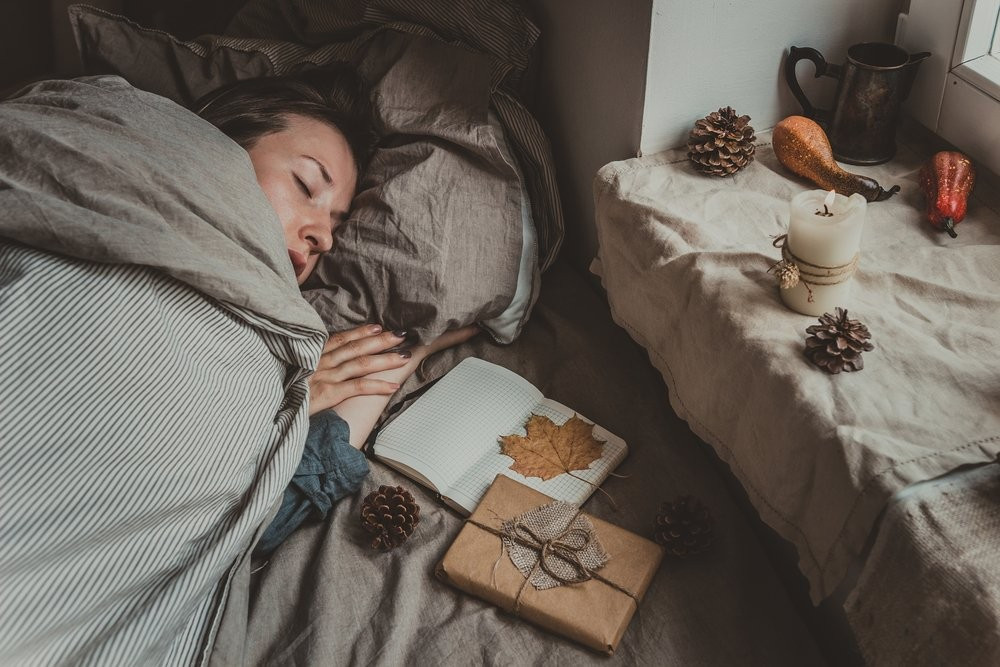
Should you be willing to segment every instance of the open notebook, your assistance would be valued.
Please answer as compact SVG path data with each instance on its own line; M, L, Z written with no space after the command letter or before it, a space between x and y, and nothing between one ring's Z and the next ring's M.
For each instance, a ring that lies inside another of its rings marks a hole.
M586 421L590 420L561 404L546 398L532 384L512 371L477 358L466 358L376 435L372 453L383 462L439 493L450 506L465 514L472 512L498 473L504 474L553 498L580 505L625 457L628 448L623 440L599 426L594 425L593 436L604 443L601 457L593 462L588 469L572 471L580 480L566 473L545 481L537 477L526 477L508 468L514 460L500 452L499 436L511 434L525 435L524 425L532 413L542 415L561 425L574 415Z

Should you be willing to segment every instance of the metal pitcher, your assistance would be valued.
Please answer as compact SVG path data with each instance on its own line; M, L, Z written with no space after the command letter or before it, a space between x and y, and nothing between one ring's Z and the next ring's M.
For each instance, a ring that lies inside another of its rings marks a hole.
M896 151L895 136L899 121L901 105L909 93L919 64L932 54L924 52L911 55L897 46L888 43L870 42L849 46L845 65L829 64L816 49L792 46L785 63L785 77L792 92L803 107L803 114L825 126L836 160L852 164L871 165L883 163L891 159ZM817 109L808 100L797 81L795 71L796 63L805 58L815 64L815 77L827 76L839 79L832 110Z

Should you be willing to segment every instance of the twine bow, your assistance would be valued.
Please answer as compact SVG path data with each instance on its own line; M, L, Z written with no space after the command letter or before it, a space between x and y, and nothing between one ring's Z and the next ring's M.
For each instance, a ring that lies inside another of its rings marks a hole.
M782 234L773 238L772 245L782 251L782 259L775 263L768 269L768 273L774 271L781 289L790 289L801 283L808 293L807 302L814 302L813 286L829 286L843 283L850 279L856 269L860 253L856 253L848 263L835 266L826 266L809 263L794 254L790 248L787 239L787 234Z
M581 553L593 542L593 528L572 527L572 522L560 533L548 540L543 539L522 521L520 517L510 522L505 522L503 532L505 537L531 549L539 553L535 568L539 568L555 580L562 584L582 583L593 578L593 572L581 561ZM549 562L549 559L559 559L575 572L576 576L566 576L557 571L559 567ZM526 582L532 578L528 575Z
M597 580L627 595L638 607L638 597L632 592L597 572L607 561L607 556L601 552L604 557L588 565L588 548L595 544L599 545L592 525L587 521L581 526L577 521L581 511L577 508L571 518L562 529L546 540L536 529L526 524L525 518L530 512L503 522L500 529L482 523L471 518L466 519L467 522L501 538L500 554L494 566L494 575L503 555L505 545L516 544L534 552L538 557L527 573L522 572L524 579L519 588L510 611L517 616L520 612L523 594L529 582L537 588L545 588L532 581L539 569L558 583L554 586L580 584L592 579ZM535 509L545 509L550 506Z

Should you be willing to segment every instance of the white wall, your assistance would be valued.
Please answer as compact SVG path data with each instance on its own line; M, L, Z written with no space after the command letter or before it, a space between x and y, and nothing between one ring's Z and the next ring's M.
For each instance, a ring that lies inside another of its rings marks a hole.
M790 45L817 48L829 62L842 64L848 45L865 41L891 41L901 0L653 0L648 69L640 146L644 155L684 144L694 121L721 107L731 106L741 114L749 114L757 131L771 127L787 115L801 113L801 108L788 90L782 74L784 57ZM812 63L800 62L797 68L800 82L815 107L828 108L837 82L827 77L815 80Z
M598 169L609 162L635 156L639 147L646 76L652 0L532 0L531 6L542 33L537 56L540 67L537 89L537 114L552 143L567 226L567 238L562 254L585 271L596 250L592 182Z

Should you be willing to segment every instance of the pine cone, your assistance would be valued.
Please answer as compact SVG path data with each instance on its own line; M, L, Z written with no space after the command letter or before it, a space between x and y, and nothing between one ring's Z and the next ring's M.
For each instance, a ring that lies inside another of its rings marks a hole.
M668 555L683 557L704 553L713 543L713 522L709 512L700 502L691 496L683 496L672 502L664 502L656 518L654 538L657 543L665 546Z
M837 307L833 315L826 313L819 318L820 324L808 327L805 332L811 335L806 340L804 354L811 362L831 374L854 371L863 369L862 351L872 351L875 347L867 340L872 337L867 327L858 320L848 319L847 310Z
M364 528L374 536L371 545L373 549L390 550L404 543L419 522L419 506L415 501L411 493L400 486L395 487L383 485L366 496L361 507L361 517Z
M755 152L755 136L753 127L749 125L750 117L746 115L740 116L730 107L725 107L697 121L689 136L687 155L699 172L717 176L727 176L735 173L753 161Z
M800 281L800 272L798 266L793 262L782 260L773 267L781 289L790 289L796 286Z

